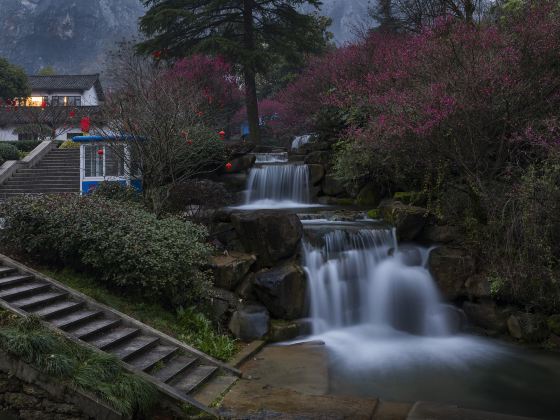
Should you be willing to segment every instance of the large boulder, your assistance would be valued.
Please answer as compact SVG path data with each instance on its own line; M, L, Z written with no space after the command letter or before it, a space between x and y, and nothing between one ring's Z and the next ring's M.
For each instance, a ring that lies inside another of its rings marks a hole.
M281 342L291 340L301 336L310 334L310 328L309 323L305 320L286 321L284 320L272 320L270 324L270 329L267 338L269 342Z
M234 290L249 271L256 260L256 256L254 255L232 251L222 255L218 255L211 257L211 265L214 275L214 284L216 287L228 290Z
M431 251L428 264L431 272L439 288L446 299L453 300L465 295L465 283L467 279L475 273L476 266L474 258L462 249L444 246Z
M326 174L323 180L322 189L324 194L330 196L337 196L342 194L346 191L343 184L331 174Z
M227 173L219 177L218 180L225 185L226 189L231 192L238 192L246 190L248 175L245 173Z
M508 330L511 336L525 342L539 342L544 340L548 337L549 333L545 316L538 314L534 314L528 313L518 312L513 314L508 318L507 323Z
M490 283L487 275L483 274L475 274L467 279L465 283L466 292L470 300L480 299L491 298L491 294Z
M387 222L395 226L399 240L404 241L413 241L418 237L429 220L429 216L428 212L425 208L408 205L406 205L398 201L386 200L379 205L379 212L382 218Z
M255 164L256 156L252 154L248 154L236 158L231 160L231 165L233 166L229 170L230 173L246 172Z
M328 165L330 161L331 155L328 151L315 151L306 155L304 162L307 164L313 164Z
M316 185L320 183L324 177L325 175L325 170L323 166L324 165L314 164L311 164L307 165L309 171L311 184Z
M212 315L214 320L221 322L226 319L236 310L239 305L239 298L235 294L230 291L224 289L214 288L211 291L210 296L211 296L209 304Z
M247 252L256 254L258 258L258 262L260 266L271 266L278 261L295 255L303 233L303 227L297 215L278 211L261 211L255 212L234 213L231 217L232 222Z
M269 314L265 307L255 304L241 306L237 311L235 311L229 323L229 329L236 337L244 341L249 341L259 339L268 333L269 327Z
M363 206L373 207L377 206L380 202L379 192L377 187L373 184L369 184L360 189L360 190L356 197L356 201L358 205Z
M254 284L254 289L259 301L263 303L274 318L289 320L302 317L305 309L306 287L306 278L302 268L298 265L291 263L257 273Z
M462 235L457 227L448 225L443 225L427 224L423 229L420 235L417 239L432 244L436 243L439 244L448 244L454 242L461 242L462 238Z
M491 334L497 334L507 332L507 320L510 314L510 310L499 308L493 301L483 301L478 303L466 301L463 305L463 309L469 321L475 325L484 329Z

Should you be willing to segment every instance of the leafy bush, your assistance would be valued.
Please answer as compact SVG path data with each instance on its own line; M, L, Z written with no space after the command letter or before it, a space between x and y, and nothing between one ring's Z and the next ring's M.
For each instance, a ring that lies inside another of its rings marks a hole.
M21 152L30 152L34 149L41 143L40 141L28 140L18 140L20 141L7 142L10 144L14 146Z
M0 328L0 348L7 352L19 357L49 375L63 380L67 380L75 386L95 394L114 408L126 416L131 416L139 412L145 412L157 402L157 392L153 386L139 377L126 373L115 356L104 354L99 354L87 348L82 347L47 329L40 323L39 319L34 317L18 319L3 316Z
M204 227L172 217L160 219L137 205L110 200L98 196L46 195L17 197L0 204L0 212L5 220L5 228L0 231L0 240L4 245L42 261L63 264L94 273L100 281L123 288L128 292L161 298L167 303L174 304L196 301L205 295L207 288L207 275L199 270L207 261L210 251L204 241L207 233Z
M113 200L125 202L140 202L142 197L140 193L136 189L131 186L124 185L116 182L102 182L96 186L96 188L92 190L92 195Z
M5 160L3 161L12 160L18 160L19 158L19 153L18 149L14 146L10 144L8 144L0 143L0 160Z

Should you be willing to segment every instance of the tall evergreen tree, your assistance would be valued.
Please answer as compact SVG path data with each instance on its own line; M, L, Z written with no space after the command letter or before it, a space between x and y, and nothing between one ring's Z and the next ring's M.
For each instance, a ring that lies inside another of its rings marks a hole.
M321 4L320 0L141 0L149 9L145 16L141 18L140 27L149 39L139 44L139 50L144 53L161 53L166 58L180 57L194 52L198 52L222 55L241 68L244 80L247 112L251 140L259 143L259 116L256 83L256 75L266 73L267 69L279 59L294 60L298 59L302 53L319 51L326 45L325 23L316 15L300 13L301 6L308 5L318 8Z

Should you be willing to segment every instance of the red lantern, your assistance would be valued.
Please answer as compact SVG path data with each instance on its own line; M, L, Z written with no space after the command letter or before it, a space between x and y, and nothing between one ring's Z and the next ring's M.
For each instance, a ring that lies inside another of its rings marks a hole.
M192 140L188 140L187 143L188 145L192 145L193 141L192 143Z
M73 109L71 112L70 110L69 117L71 118L75 117L75 112Z
M47 104L47 103L44 99L41 104L41 108L44 110L46 108Z
M103 149L99 149L97 152L97 153L99 156L103 156L104 152Z
M225 133L226 135L225 131L221 130L218 134L220 135L221 140L224 140L225 138Z
M83 117L80 122L80 127L82 131L82 132L86 133L89 132L91 122L89 117Z
M162 52L158 50L156 52L155 50L152 54L155 59L158 60L161 58Z
M230 171L232 169L233 165L229 162L225 165L227 171Z

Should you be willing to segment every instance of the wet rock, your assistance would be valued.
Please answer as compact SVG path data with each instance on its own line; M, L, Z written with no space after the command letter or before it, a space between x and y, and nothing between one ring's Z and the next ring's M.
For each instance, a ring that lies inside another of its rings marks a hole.
M221 176L218 180L225 185L226 189L231 192L240 192L245 190L247 183L248 175L245 173L229 173Z
M304 163L309 164L319 164L324 166L329 164L331 156L329 152L325 151L315 151L306 155Z
M211 295L210 302L210 309L213 317L216 321L220 322L227 318L232 313L236 310L239 305L239 298L235 294L230 291L223 289L213 288L210 294Z
M236 337L244 341L249 341L261 338L266 335L269 329L269 314L265 307L255 304L248 305L245 305L235 311L229 323L229 329Z
M228 290L234 290L249 271L256 260L256 256L233 251L226 254L211 257L211 265L214 275L214 284L216 287Z
M534 314L520 312L513 314L508 318L507 323L508 330L511 336L525 342L539 342L545 340L548 336L549 333L545 316L538 314Z
M373 207L377 206L380 202L379 194L378 189L374 184L368 184L361 189L357 195L356 200L357 204L361 206L366 206Z
M310 180L312 185L316 185L320 183L324 177L325 175L325 170L323 166L324 165L314 164L309 164L308 167L309 172L310 176Z
M462 249L444 246L437 248L430 253L428 265L431 272L438 286L445 298L452 300L465 295L465 291L464 286L467 279L475 273L475 259Z
M389 255L393 255L401 261L408 266L422 266L423 261L421 252L417 247L409 245L403 245L399 246L397 250L392 249L389 251Z
M463 310L453 305L441 305L441 309L447 319L448 325L452 333L458 333L466 329L467 321L467 316Z
M244 246L246 251L256 254L258 258L258 264L261 266L272 266L277 261L291 257L296 254L303 232L303 227L297 215L276 211L261 211L255 212L236 213L232 215L232 222Z
M490 333L502 333L507 331L507 320L510 314L508 309L498 308L494 302L488 301L478 303L470 302L464 302L463 309L469 321L470 321L477 326L486 329Z
M218 222L211 225L210 230L210 235L217 240L226 247L233 242L238 240L238 236L232 224L230 223Z
M445 225L435 225L429 224L424 227L418 239L432 244L447 244L453 242L457 242L461 240L462 236L459 231L459 229L453 226Z
M260 302L262 302L274 318L289 320L298 318L302 316L304 311L306 292L306 279L302 268L298 265L291 263L257 273L254 284L254 290Z
M318 198L318 203L321 204L326 205L330 205L347 206L354 205L354 200L350 198L341 198L326 196L322 196Z
M268 341L273 342L281 342L285 341L292 340L301 335L300 332L300 326L297 322L293 321L272 320L271 322L270 329L269 333L267 337Z
M325 195L332 196L342 195L345 191L344 185L331 174L327 174L323 180L322 186L322 190Z
M487 275L483 274L475 274L467 279L465 283L466 292L470 300L487 298L491 298L490 285Z
M235 294L241 299L247 301L257 301L255 292L254 294L254 289L255 273L249 273L242 281L239 285L235 291Z
M421 207L406 205L397 201L385 200L379 204L379 210L382 217L385 221L395 226L399 240L404 241L413 241L418 237L429 220L429 216L426 209Z
M255 164L256 156L251 154L247 154L231 160L232 167L228 172L233 174L241 172L246 172Z

